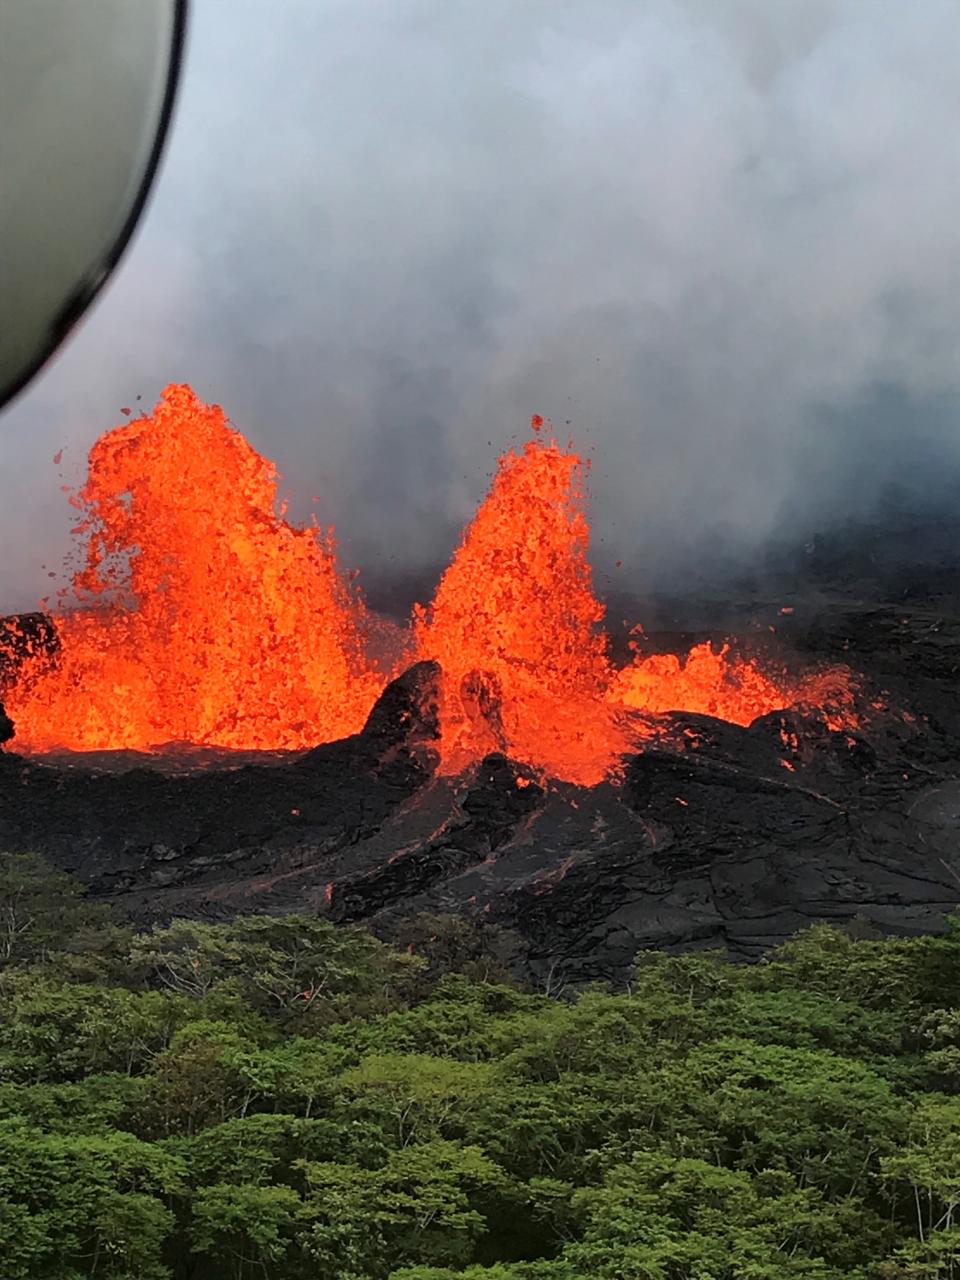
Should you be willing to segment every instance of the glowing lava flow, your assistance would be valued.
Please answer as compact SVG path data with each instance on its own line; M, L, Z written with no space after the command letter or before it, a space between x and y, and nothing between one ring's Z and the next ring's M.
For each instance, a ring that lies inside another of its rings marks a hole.
M154 414L103 434L91 450L87 482L72 501L84 515L75 532L86 541L86 565L75 575L74 588L85 607L56 617L63 650L58 669L21 682L3 698L17 729L13 750L142 748L175 741L243 748L295 748L345 736L359 729L382 682L362 663L358 609L337 572L331 540L312 528L294 528L276 513L276 470L228 425L221 408L203 405L186 386L168 386Z
M674 654L654 655L638 659L616 674L606 696L615 704L657 715L677 709L711 716L747 727L760 716L789 707L816 707L830 728L853 727L855 716L848 671L841 667L797 677L762 670L757 661L734 657L726 644L716 652L708 642L694 646L682 660Z
M629 742L604 695L613 674L607 656L607 638L598 628L604 610L594 595L587 555L589 527L582 505L582 459L536 437L519 454L511 451L502 457L489 495L479 509L439 586L431 608L416 615L417 652L440 661L444 674L442 753L445 766L453 771L482 752L498 749L561 778L587 784L599 781Z
M13 750L152 748L173 742L247 749L301 748L340 738L359 730L385 681L363 648L373 629L360 599L338 574L331 534L290 525L276 509L276 472L213 407L202 404L187 386L170 386L153 414L103 434L91 450L87 482L74 498L86 560L72 585L80 605L55 617L62 648L55 663L32 658L3 700L17 727ZM417 608L405 651L442 663L442 769L452 773L495 749L558 779L590 785L604 778L645 732L636 712L694 711L745 724L766 713L792 706L813 706L832 729L855 723L849 671L793 677L702 644L685 656L639 657L621 672L612 667L587 557L589 530L582 494L583 461L544 437L534 418L535 436L518 452L507 452L428 609Z

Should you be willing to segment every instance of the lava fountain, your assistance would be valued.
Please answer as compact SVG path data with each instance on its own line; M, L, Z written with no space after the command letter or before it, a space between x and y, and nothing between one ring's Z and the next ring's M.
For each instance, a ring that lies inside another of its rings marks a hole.
M27 661L3 701L18 730L11 748L28 754L54 750L154 749L175 742L250 750L298 749L342 738L359 729L387 678L364 648L372 624L359 593L337 568L333 531L292 525L277 504L277 472L227 421L220 407L204 405L187 386L169 386L153 414L108 431L92 446L86 484L73 497L83 561L71 584L74 601L55 615L61 646L56 662ZM599 782L644 735L638 712L696 711L747 724L761 714L792 706L815 706L831 727L849 727L854 721L850 674L840 670L791 678L724 650L698 645L683 659L671 655L640 658L618 672L611 662L588 559L589 527L582 490L586 465L576 453L546 438L536 417L531 441L501 457L496 476L428 607L416 607L405 652L439 660L443 671L441 767L451 773L496 749L553 777L587 785Z
M709 642L693 646L687 655L659 654L639 658L617 673L607 692L607 699L616 706L631 708L653 715L678 710L703 714L748 727L757 717L791 707L817 714L831 730L853 729L859 724L850 669L837 665L799 675L764 669L757 660L735 656L727 643L716 650Z
M203 405L187 386L169 386L153 414L104 433L91 449L86 485L71 499L82 515L74 531L84 544L84 562L72 582L80 608L62 609L56 618L62 649L57 669L21 680L3 699L18 730L11 749L30 753L53 749L149 748L176 741L246 749L299 748L358 731L383 682L364 662L360 632L362 607L337 571L331 532L292 526L276 511L276 469L229 426L220 407Z
M608 639L599 628L604 611L593 591L588 560L589 526L583 506L583 460L540 436L543 421L534 417L535 437L518 453L510 450L501 458L491 491L478 511L440 583L430 610L419 610L415 618L418 655L439 659L444 675L442 717L444 762L453 770L481 752L498 748L553 775L588 784L599 781L629 740L605 694L614 675L607 655Z

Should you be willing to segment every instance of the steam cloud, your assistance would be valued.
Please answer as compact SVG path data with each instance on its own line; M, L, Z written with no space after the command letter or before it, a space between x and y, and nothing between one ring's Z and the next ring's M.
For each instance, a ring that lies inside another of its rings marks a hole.
M66 445L67 479L80 477L88 444L129 405L149 409L166 381L189 381L280 465L297 515L318 495L321 520L336 522L345 561L381 576L441 566L485 487L498 450L539 411L593 454L594 561L604 581L648 587L699 562L705 545L748 558L774 535L870 508L892 479L943 503L960 468L960 152L954 135L960 112L960 10L953 0L724 0L484 0L197 0L176 127L148 218L108 292L43 378L0 420L6 553L0 566L3 608L31 607L60 563L70 517L51 456Z

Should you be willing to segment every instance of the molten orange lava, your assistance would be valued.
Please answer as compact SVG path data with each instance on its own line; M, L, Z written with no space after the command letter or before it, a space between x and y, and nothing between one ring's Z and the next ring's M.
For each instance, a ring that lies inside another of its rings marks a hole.
M73 501L84 515L76 531L83 540L86 561L72 583L80 605L56 617L62 648L56 663L31 658L3 702L17 726L14 750L150 748L177 741L246 749L299 748L333 740L359 730L385 680L363 647L375 631L361 601L336 570L332 533L292 526L276 511L276 470L228 425L221 409L203 405L186 386L168 386L154 414L105 433L91 450L87 482ZM429 608L416 608L409 643L392 646L440 661L443 671L441 766L450 773L496 749L559 779L591 785L606 776L643 733L635 712L694 711L745 724L770 711L813 705L833 729L855 724L849 672L840 669L795 679L703 644L686 655L639 658L619 673L613 669L587 557L589 532L582 494L583 461L542 436L535 418L535 439L502 457L491 490L467 530Z
M708 642L694 646L682 660L674 654L654 655L638 659L618 673L607 692L608 699L617 704L655 714L679 710L703 714L747 726L760 716L789 707L817 707L831 728L850 727L855 720L849 673L839 668L795 678L783 673L764 672L756 661L733 656L727 644L716 652Z
M635 660L633 664L620 671L608 690L608 698L616 703L656 714L679 709L713 716L746 726L758 716L784 706L784 694L752 661L734 662L730 660L728 646L716 653L708 642L692 648L683 661L674 654L653 655Z
M142 748L175 741L243 748L295 748L347 735L359 729L382 682L363 665L357 604L337 574L331 538L312 528L294 528L276 513L276 470L228 425L221 408L204 406L186 386L170 386L153 414L105 433L91 449L87 482L73 501L84 515L76 531L86 541L86 562L73 581L84 608L57 616L63 654L57 670L22 680L3 700L17 727L13 750Z
M607 656L607 639L598 627L604 611L593 592L587 554L589 527L582 505L582 459L536 437L519 454L509 450L502 458L490 493L480 507L438 589L430 611L418 610L415 623L419 656L439 659L444 675L442 756L446 767L454 771L479 754L499 749L556 777L587 784L599 781L629 743L604 695L613 674Z

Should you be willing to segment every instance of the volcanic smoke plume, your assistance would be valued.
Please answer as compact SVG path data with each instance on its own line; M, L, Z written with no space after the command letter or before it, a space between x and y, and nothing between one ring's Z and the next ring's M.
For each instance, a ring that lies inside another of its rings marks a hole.
M672 709L700 712L744 725L775 709L816 707L832 728L855 723L852 678L843 668L797 675L703 644L686 655L637 656L625 669L614 669L588 562L589 527L583 495L584 463L575 452L544 436L539 418L525 447L502 456L491 490L469 527L429 606L418 606L390 661L370 643L376 627L357 589L337 567L333 529L293 526L277 503L277 472L228 423L221 408L202 404L188 387L171 385L153 413L104 433L90 451L87 481L70 499L81 514L75 531L84 560L55 616L61 647L56 661L28 659L3 701L17 728L12 749L24 753L132 748L152 751L174 742L250 750L307 748L357 733L386 682L414 659L438 659L443 673L441 719L443 769L452 773L496 750L559 779L586 784L599 782L649 731L649 717Z

